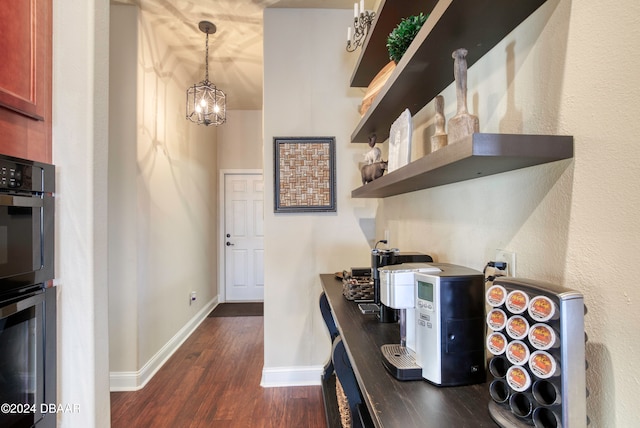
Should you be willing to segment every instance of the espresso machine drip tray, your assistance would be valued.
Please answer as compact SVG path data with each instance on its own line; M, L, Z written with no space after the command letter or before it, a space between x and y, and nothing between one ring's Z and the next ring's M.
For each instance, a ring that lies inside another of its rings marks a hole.
M410 349L399 344L386 344L381 346L382 360L385 367L396 379L404 381L413 380L418 380L422 379L422 368L416 364L415 353Z

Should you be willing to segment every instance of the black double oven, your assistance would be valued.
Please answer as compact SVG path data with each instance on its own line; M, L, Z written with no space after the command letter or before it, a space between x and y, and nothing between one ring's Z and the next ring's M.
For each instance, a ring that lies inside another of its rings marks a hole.
M54 276L54 201L55 173L53 165L0 155L0 427L23 428L30 427L47 428L56 426L56 413L49 410L56 404L56 293L52 283Z

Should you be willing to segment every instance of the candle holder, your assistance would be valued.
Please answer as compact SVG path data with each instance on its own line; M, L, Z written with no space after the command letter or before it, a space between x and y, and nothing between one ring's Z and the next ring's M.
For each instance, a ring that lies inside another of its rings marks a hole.
M349 52L355 51L358 47L362 45L371 26L376 15L374 11L365 11L362 6L359 14L357 11L357 3L354 7L355 15L354 19L353 34L352 33L352 28L348 27L346 50Z

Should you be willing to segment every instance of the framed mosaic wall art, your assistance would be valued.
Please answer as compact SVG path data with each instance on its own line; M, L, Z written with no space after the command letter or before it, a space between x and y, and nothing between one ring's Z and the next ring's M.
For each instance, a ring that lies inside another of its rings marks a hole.
M336 178L335 137L274 137L275 196L274 213L336 212Z

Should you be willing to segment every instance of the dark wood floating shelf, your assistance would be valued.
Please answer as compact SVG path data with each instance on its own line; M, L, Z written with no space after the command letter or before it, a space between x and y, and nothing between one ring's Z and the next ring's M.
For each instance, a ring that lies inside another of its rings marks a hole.
M387 37L391 32L400 22L404 18L424 13L425 15L431 11L438 0L424 0L420 1L412 0L382 0L376 12L377 13L367 38L362 49L351 79L351 87L367 87L380 70L390 61L387 47L386 46Z
M352 134L351 142L366 143L371 134L376 134L379 142L385 141L389 136L390 126L407 107L413 116L454 81L452 51L462 47L468 49L467 64L469 68L543 4L547 0L438 0L429 17L371 106ZM379 31L386 40L387 30L383 24L388 8L384 2L376 19L382 24L373 26L352 80L352 86L359 86L362 82L353 83L360 74L375 75L380 70L379 63L387 64L389 54L380 53L379 40ZM371 56L387 55L376 61Z
M448 184L561 160L573 158L573 136L497 134L476 133L458 142L446 146L352 191L352 198L382 198Z

